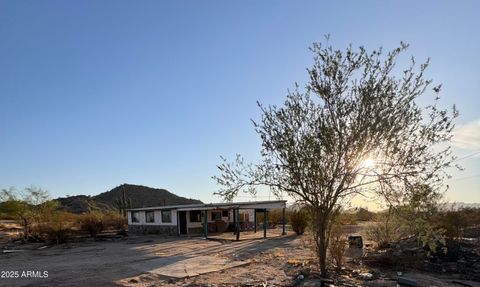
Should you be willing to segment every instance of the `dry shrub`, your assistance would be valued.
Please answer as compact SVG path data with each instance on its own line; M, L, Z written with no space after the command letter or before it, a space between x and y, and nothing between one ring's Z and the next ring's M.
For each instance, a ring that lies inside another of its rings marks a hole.
M269 227L274 228L279 224L283 223L282 222L283 216L282 210L278 209L273 209L268 212L268 221Z
M305 211L300 210L298 211L293 211L290 215L290 223L294 232L298 235L300 235L304 233L308 225L308 216Z
M370 221L374 219L375 219L376 214L375 213L370 211L367 209L363 208L359 208L356 212L355 214L356 220L361 221Z
M282 223L283 213L282 215L282 210L278 209L273 209L268 211L267 216L267 223L268 228L275 228L277 225ZM264 217L264 213L262 212L257 212L256 217L257 224L262 225L263 227Z
M470 227L474 227L479 226L480 222L480 208L463 208L458 210L448 210L438 213L434 219L434 223L436 226L445 230L445 236L450 240L456 240L464 236L464 231Z
M346 250L348 241L345 234L342 231L342 226L339 224L334 224L331 231L330 235L330 239L328 248L331 258L337 269L341 269L343 262L344 254Z
M78 216L67 212L61 211L55 211L48 214L43 214L41 219L33 228L32 232L36 237L48 242L58 244L67 242L68 240L74 232L73 228L77 220Z
M127 219L127 218L120 214L115 212L110 212L103 215L103 219L104 227L107 230L113 230L122 231L126 230L127 224L128 224Z
M342 219L341 220L342 224L349 225L357 225L357 218L355 214L349 213L343 213L338 216Z
M391 214L382 214L378 215L375 221L366 228L366 237L376 243L378 248L383 248L387 247L392 243L398 241L402 236L402 225L400 221Z
M87 213L83 214L80 220L80 226L81 230L82 230L89 233L92 237L96 237L99 233L103 231L105 227L102 213L95 211L94 211Z

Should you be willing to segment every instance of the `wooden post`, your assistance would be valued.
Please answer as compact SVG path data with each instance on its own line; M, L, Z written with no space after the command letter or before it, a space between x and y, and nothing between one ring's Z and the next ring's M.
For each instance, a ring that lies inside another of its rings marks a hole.
M268 222L267 215L268 217L267 209L264 209L264 224L263 222L264 227L263 225L264 231L264 238L267 238L267 226Z
M254 210L254 233L256 233L257 229L257 213L255 208Z
M204 213L204 237L207 238L208 238L208 210L205 210Z
M282 222L282 235L286 235L285 227L286 221L285 214L286 210L285 212L285 206L282 211L283 211Z
M239 241L240 237L240 223L239 208L236 209L236 213L237 217L236 215L237 220L236 225L236 241Z
M179 213L180 212L176 211L177 225L177 236L180 236L180 222Z
M236 211L235 209L231 210L233 211L233 220L234 226L233 230L234 229L233 233L235 236L236 232L236 217L237 219L236 215Z

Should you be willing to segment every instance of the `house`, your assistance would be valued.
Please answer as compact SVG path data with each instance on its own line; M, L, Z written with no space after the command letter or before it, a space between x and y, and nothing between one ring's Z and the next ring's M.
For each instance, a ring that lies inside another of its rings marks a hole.
M274 201L263 201L220 203L198 204L178 205L138 208L128 210L128 222L129 232L136 233L154 233L174 235L202 235L207 238L209 232L224 232L232 229L239 240L240 230L253 229L256 233L257 225L257 213L261 212L265 215L268 215L268 210L275 209L283 209L283 215L285 216L286 200L276 200ZM266 238L267 224L268 216L263 216L265 222L262 223L264 234ZM285 220L283 220L283 234L285 234Z

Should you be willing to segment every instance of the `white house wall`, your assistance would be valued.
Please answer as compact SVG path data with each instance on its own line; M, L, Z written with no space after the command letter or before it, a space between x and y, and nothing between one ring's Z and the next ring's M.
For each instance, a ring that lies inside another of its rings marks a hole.
M132 222L132 219L131 212L128 212L127 217L128 215L128 224L131 225L151 225L168 226L177 225L177 211L175 210L171 210L171 222L162 222L161 215L161 210L155 210L154 213L154 219L155 221L151 223L147 223L146 220L146 215L145 211L137 211L139 214L139 222Z

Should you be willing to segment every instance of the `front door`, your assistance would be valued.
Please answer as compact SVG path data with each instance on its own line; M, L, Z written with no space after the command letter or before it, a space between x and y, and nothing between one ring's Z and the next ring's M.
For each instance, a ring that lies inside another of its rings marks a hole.
M187 220L186 211L179 211L179 218L180 230L180 234L187 234Z

